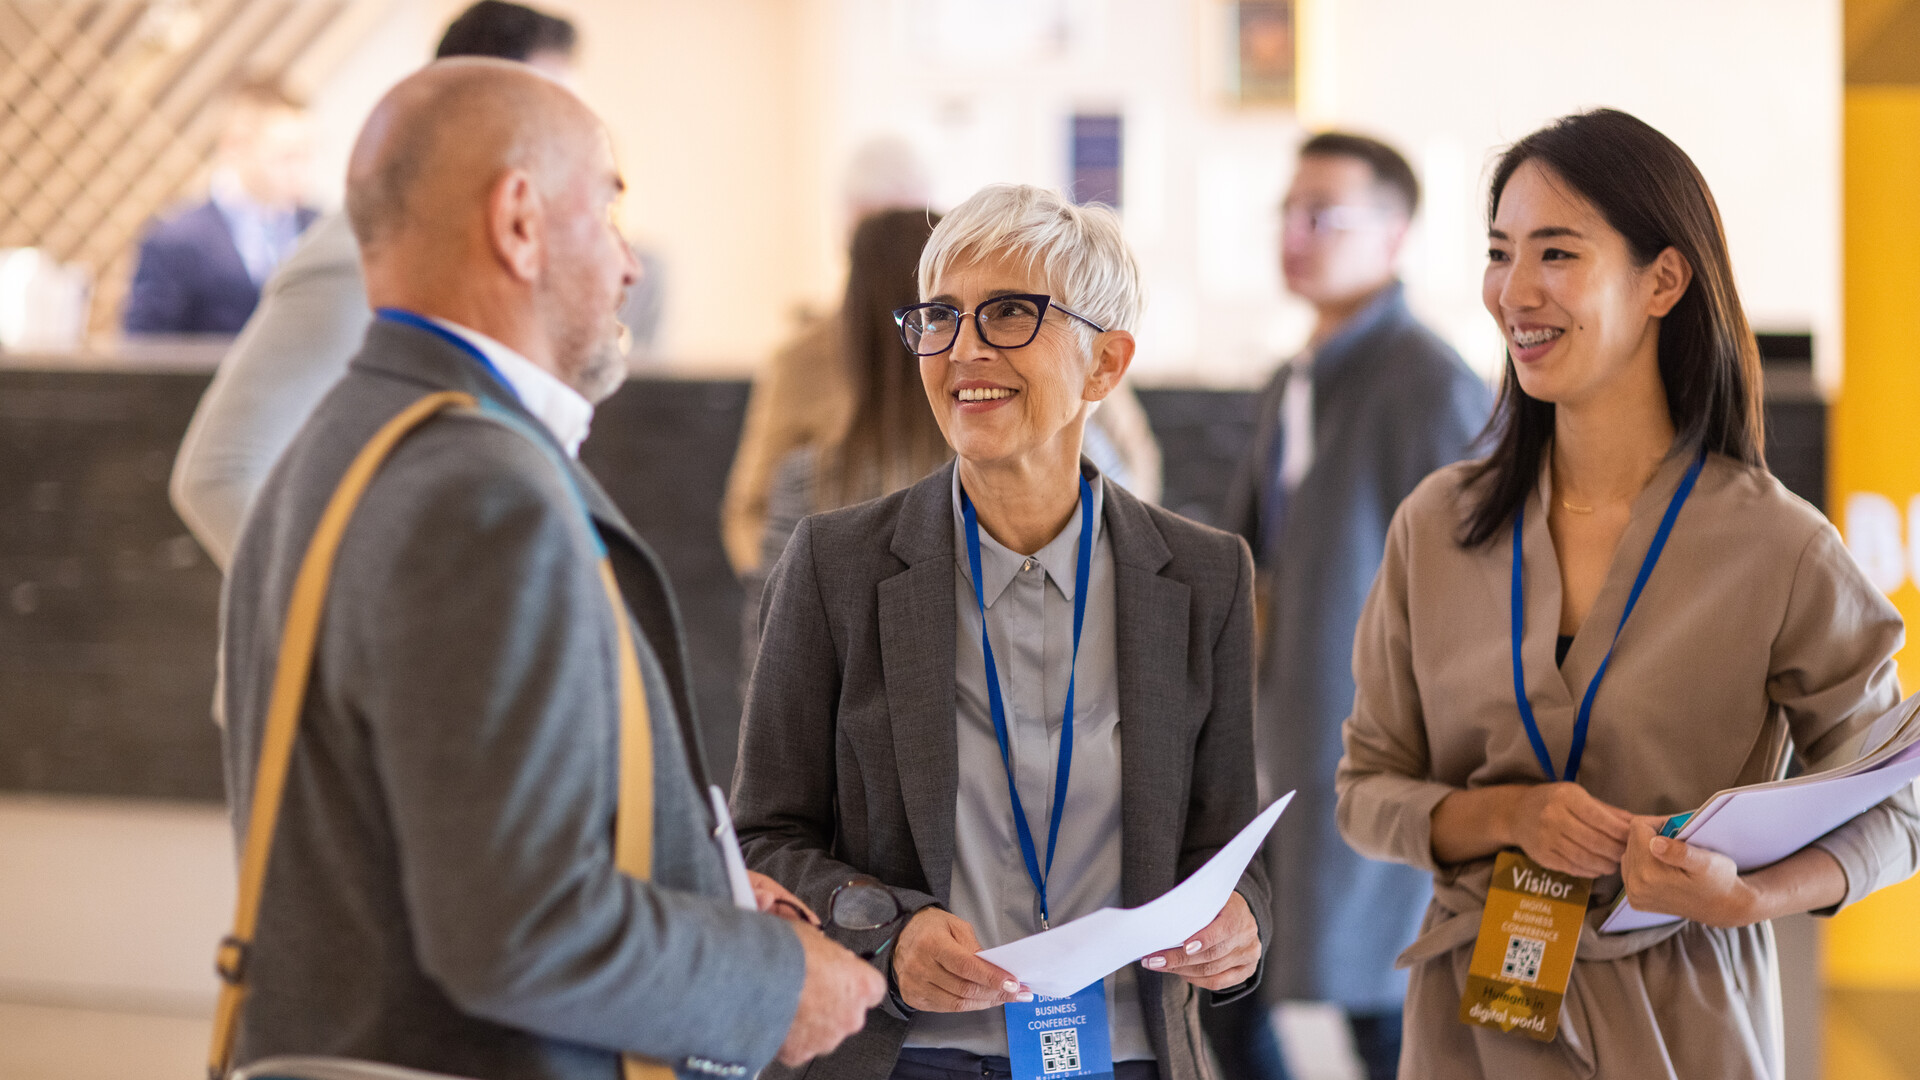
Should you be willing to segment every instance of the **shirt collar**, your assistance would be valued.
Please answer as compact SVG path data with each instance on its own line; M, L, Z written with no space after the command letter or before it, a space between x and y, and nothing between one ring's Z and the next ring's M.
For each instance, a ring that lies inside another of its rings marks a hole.
M594 407L586 398L547 371L504 344L482 333L441 318L426 316L434 324L460 337L482 353L508 383L526 409L544 424L570 456L577 458L579 447L589 433Z
M1073 600L1077 590L1078 546L1081 523L1080 502L1076 499L1073 513L1060 533L1032 557L1064 599ZM999 543L984 529L980 529L980 538L984 601L991 608L1018 574L1028 558ZM955 526L955 547L962 574L971 585L971 567L966 555L967 545L965 521L961 503L960 469L955 465L951 488L951 497ZM1103 532L1104 484L1099 470L1083 457L1080 472L1088 481L1092 493L1093 541L1097 544Z
M209 185L209 201L226 224L231 239L250 277L256 285L262 285L297 242L302 224L295 209L279 210L266 207L254 200L236 175L230 169L215 170Z
M229 169L221 168L213 172L208 181L208 198L222 213L230 217L239 215L264 216L266 212L248 193L237 175Z

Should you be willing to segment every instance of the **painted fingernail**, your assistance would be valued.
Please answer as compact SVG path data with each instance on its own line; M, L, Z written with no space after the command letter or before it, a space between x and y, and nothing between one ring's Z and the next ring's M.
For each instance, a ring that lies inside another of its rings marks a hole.
M1028 992L1015 995L1015 1001L1023 1003L1029 1003L1035 1000L1035 994Z
M1197 953L1202 950L1203 945L1201 941L1197 940L1186 942L1184 948L1185 954L1192 955Z
M1143 966L1147 968L1156 970L1164 968L1167 963L1166 958L1162 956L1156 955L1147 958L1142 961Z
M1019 992L1020 988L1020 984L1013 980L1005 980L1002 985L1003 992L1011 994Z

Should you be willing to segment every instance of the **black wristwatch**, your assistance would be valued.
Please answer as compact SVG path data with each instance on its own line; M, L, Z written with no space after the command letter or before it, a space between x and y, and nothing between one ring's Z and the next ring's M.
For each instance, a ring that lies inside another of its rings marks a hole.
M889 950L885 970L889 1000L903 1015L910 1017L918 1011L906 1003L901 995L894 967L894 952Z

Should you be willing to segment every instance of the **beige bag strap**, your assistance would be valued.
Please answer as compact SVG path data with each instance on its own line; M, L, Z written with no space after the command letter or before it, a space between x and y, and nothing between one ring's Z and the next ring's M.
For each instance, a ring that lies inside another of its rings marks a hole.
M224 1080L230 1070L239 1017L247 994L247 963L258 920L263 887L302 708L305 701L331 569L351 516L379 467L407 434L440 412L451 407L478 408L472 394L444 390L418 399L384 425L354 458L326 506L296 575L269 702L239 873L239 887L232 931L220 944L215 963L223 983L217 1004L209 1062L209 1080ZM615 832L616 862L621 871L642 880L650 875L652 828L652 743L649 716L628 615L609 562L603 555L599 570L617 624L621 731L619 798ZM670 1080L673 1071L663 1065L627 1056L622 1062L625 1080Z

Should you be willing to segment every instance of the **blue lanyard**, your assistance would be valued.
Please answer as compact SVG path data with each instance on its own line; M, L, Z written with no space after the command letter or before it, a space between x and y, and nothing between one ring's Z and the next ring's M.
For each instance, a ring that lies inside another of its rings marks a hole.
M1009 729L995 661L988 634L981 562L981 550L976 512L963 487L961 495L972 581L982 624L981 639L991 715L1007 777L1012 809L1025 866L1039 897L1041 929L1049 928L1047 885L1065 805L1071 768L1077 653L1081 638L1089 586L1093 525L1091 487L1084 475L1080 480L1081 532L1078 545L1076 590L1074 600L1073 649L1066 695L1045 867L1039 863L1036 846L1019 794L1010 757Z
M1638 573L1608 651L1585 692L1577 716L1563 780L1574 782L1581 764L1593 706L1620 636L1642 593L1670 537L1679 512L1689 496L1704 466L1704 450L1689 468L1671 500ZM1555 778L1555 771L1528 698L1522 655L1524 626L1523 542L1524 502L1516 512L1512 539L1511 650L1517 703L1531 746L1549 782Z
M378 318L410 326L440 337L479 363L517 402L521 399L513 386L481 350L467 339L426 317L403 309L388 307L377 308L375 313Z

